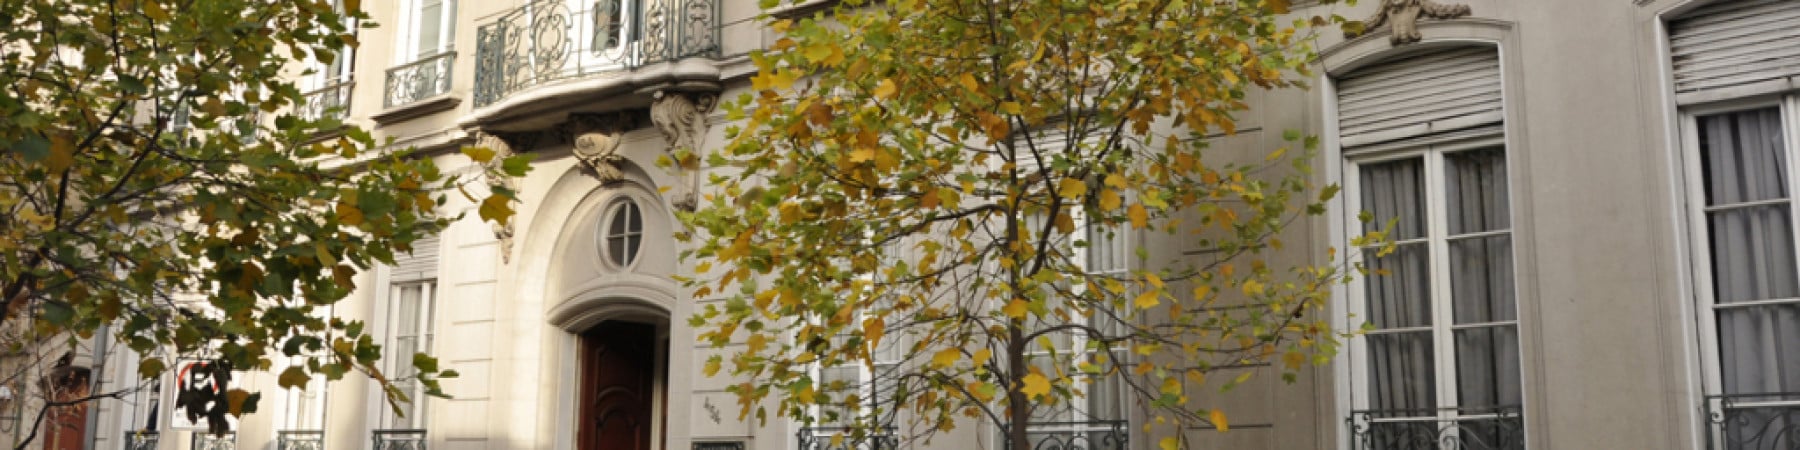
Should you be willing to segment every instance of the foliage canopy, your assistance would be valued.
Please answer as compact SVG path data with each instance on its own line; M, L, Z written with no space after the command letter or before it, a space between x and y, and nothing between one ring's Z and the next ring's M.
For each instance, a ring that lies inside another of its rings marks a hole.
M923 434L955 427L957 415L984 419L1023 449L1029 426L1096 394L1101 379L1117 380L1132 407L1173 430L1207 426L1228 430L1227 415L1195 390L1217 369L1269 362L1290 381L1305 364L1328 360L1339 340L1321 311L1331 286L1348 276L1334 255L1287 255L1285 260L1326 261L1277 267L1283 228L1298 216L1321 213L1337 188L1308 183L1312 138L1284 132L1289 146L1251 154L1210 149L1208 134L1233 135L1249 90L1299 88L1313 58L1310 31L1346 22L1340 17L1292 18L1286 0L1204 1L1174 0L900 0L872 3L852 0L812 17L769 20L781 39L752 58L759 68L750 93L725 106L734 124L724 149L705 156L715 193L684 219L693 229L696 297L726 299L691 319L712 345L745 344L733 353L708 360L705 371L737 375L742 413L765 420L769 411L810 423L852 423L856 438L904 413ZM875 388L826 379L816 367L873 368ZM1129 264L1102 267L1093 257L1124 241ZM1180 447L1186 438L1171 432L1162 447Z
M437 211L446 201L438 190L458 184L426 160L376 144L369 133L341 122L307 97L298 83L356 45L356 22L367 18L357 2L228 0L0 0L0 170L0 302L8 352L94 339L113 339L143 356L139 372L146 379L158 378L175 357L204 357L231 371L273 371L279 356L304 358L305 364L281 368L280 386L301 387L314 377L337 378L359 371L381 383L391 401L407 401L378 363L381 349L360 322L325 318L324 310L354 289L354 274L407 253L418 239L440 231L453 219ZM180 393L177 408L221 431L227 416L253 411L260 394L236 387L220 392L204 389ZM436 379L456 375L423 354L386 356L409 359L429 393L442 396ZM513 193L501 190L485 201L505 207ZM523 172L524 164L505 164L512 172Z

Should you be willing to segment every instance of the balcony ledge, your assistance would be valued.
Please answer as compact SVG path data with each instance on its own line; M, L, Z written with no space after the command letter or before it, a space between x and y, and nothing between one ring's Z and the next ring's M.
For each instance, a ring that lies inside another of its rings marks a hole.
M488 105L477 108L456 123L460 128L499 131L525 131L546 129L564 121L569 113L600 113L647 107L657 91L717 92L721 90L724 74L716 60L706 57L690 57L674 61L568 79L526 88Z
M445 93L386 109L371 115L370 119L381 125L388 125L456 107L461 104L462 98L452 93Z

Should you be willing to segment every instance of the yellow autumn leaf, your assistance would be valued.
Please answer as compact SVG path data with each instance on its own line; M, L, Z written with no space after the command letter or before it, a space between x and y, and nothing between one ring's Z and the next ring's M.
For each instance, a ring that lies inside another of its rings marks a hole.
M1122 203L1122 198L1116 190L1110 189L1103 189L1098 196L1099 206L1104 211L1109 211L1114 210L1120 207Z
M1033 398L1047 396L1050 390L1050 384L1048 379L1039 373L1031 373L1023 377L1023 386L1020 391L1025 394Z
M960 348L946 348L937 352L932 359L932 366L938 368L947 368L957 362L961 357L961 353Z
M885 333L885 322L883 318L876 316L865 319L862 324L863 326L864 338L868 343L867 345L872 349L878 345Z
M496 153L494 150L484 147L472 147L463 147L462 152L469 157L475 162L485 164L492 160Z
M889 79L884 79L879 83L874 92L875 96L882 99L893 99L897 93L897 87L893 80Z
M1127 214L1134 228L1146 228L1148 224L1148 215L1147 211L1142 204L1134 204L1129 207Z
M1071 199L1076 199L1086 194L1087 188L1086 183L1081 180L1074 178L1064 178L1059 184L1058 195L1064 198Z
M1217 429L1222 432L1229 431L1229 427L1226 415L1222 410L1217 409L1213 409L1210 414L1210 420L1215 427Z
M1179 439L1176 437L1166 437L1160 440L1159 446L1161 450L1177 450L1179 447Z
M1126 187L1126 179L1122 175L1116 174L1109 174L1104 178L1103 183L1104 185L1115 188L1122 189Z
M1159 293L1161 292L1156 290L1152 290L1139 295L1134 301L1134 305L1141 309L1147 309L1152 308L1160 304Z
M1028 303L1020 299L1014 299L1002 308L1002 312L1011 318L1018 319L1024 319L1028 311Z

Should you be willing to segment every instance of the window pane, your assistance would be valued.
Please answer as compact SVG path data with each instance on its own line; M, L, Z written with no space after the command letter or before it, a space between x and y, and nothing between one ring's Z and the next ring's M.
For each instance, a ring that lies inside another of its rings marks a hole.
M1431 333L1427 331L1417 332L1368 335L1370 388L1369 405L1373 410L1395 412L1394 416L1428 416L1436 414L1435 369Z
M1456 324L1479 323L1516 320L1515 291L1513 280L1513 266L1510 235L1496 235L1483 237L1453 240L1449 243L1452 296L1452 311Z
M1460 329L1455 331L1457 368L1457 383L1458 405L1472 413L1485 413L1495 406L1521 405L1519 356L1518 339L1516 327L1507 325L1489 327Z
M641 233L643 229L643 225L640 211L638 207L635 203L627 203L625 209L627 224L627 233Z
M1787 171L1780 127L1780 113L1778 108L1771 108L1699 117L1697 123L1699 144L1705 179L1707 205L1717 205L1783 198L1787 196L1786 179Z
M626 243L626 239L622 236L610 238L607 246L609 255L609 260L615 264L623 266L627 264L626 255L627 248Z
M1717 309L1717 315L1723 386L1726 394L1789 392L1800 391L1800 303L1751 307Z
M1378 329L1425 326L1431 325L1430 285L1427 246L1422 243L1398 245L1394 252L1383 257L1375 257L1377 250L1371 249L1364 251L1370 274L1366 279L1368 319Z
M1708 224L1711 228L1711 249L1714 289L1717 301L1723 303L1793 297L1800 296L1800 283L1797 283L1791 219L1788 205L1764 205L1723 210L1708 213Z
M415 336L419 334L418 326L422 300L423 286L415 284L406 286L400 288L400 296L396 316L393 323L394 336Z
M421 0L421 7L417 17L419 25L418 30L418 47L415 53L420 59L437 53L442 43L441 39L443 30L443 11L444 5L442 0Z
M1372 214L1375 220L1363 225L1366 231L1377 231L1385 229L1390 220L1398 218L1392 238L1398 240L1419 238L1425 236L1425 197L1423 187L1422 163L1419 158L1363 165L1361 171L1361 198L1363 210Z
M1125 418L1122 408L1122 400L1123 384L1119 377L1124 376L1122 371L1106 375L1090 376L1085 378L1092 383L1086 392L1087 410L1087 417L1078 418L1078 420L1121 420ZM1100 364L1102 368L1110 368L1111 364ZM1120 357L1115 354L1114 358Z
M1502 230L1510 227L1506 164L1504 152L1499 148L1449 153L1445 154L1446 203L1449 233L1453 235L1486 231Z

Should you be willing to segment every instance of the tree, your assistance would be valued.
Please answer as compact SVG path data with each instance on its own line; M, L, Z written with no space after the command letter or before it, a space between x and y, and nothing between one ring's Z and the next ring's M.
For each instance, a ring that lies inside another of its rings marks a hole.
M302 387L313 377L336 379L358 371L378 382L392 402L408 400L379 369L380 349L360 322L321 317L320 311L352 292L356 273L410 251L414 241L442 230L453 218L437 211L447 200L440 190L461 184L426 160L376 143L367 132L337 120L322 103L310 105L294 80L313 73L356 45L355 22L367 18L356 1L168 0L0 0L0 199L0 325L5 353L65 354L78 344L109 339L143 356L138 374L147 380L158 378L176 357L203 357L225 389L181 391L176 408L222 432L227 417L254 411L260 394L229 383L232 371L279 371L281 387ZM423 354L386 356L410 359L431 395L443 395L436 380L456 375ZM482 217L504 221L513 194L501 188L482 201ZM130 389L41 402L39 422L48 408L126 394ZM26 361L1 377L18 382L37 361ZM517 158L493 164L518 176L526 166ZM300 367L275 367L277 355L306 359ZM477 149L469 153L486 163L493 152Z
M1313 58L1311 31L1347 22L1338 17L1285 18L1288 1L1091 0L907 0L876 2L848 0L828 13L769 22L781 39L752 59L759 69L750 92L725 107L734 124L723 149L704 157L714 192L686 220L697 275L688 281L698 297L727 299L690 319L714 347L741 341L741 350L706 361L705 371L737 375L741 412L766 421L769 411L807 423L848 423L850 439L861 439L903 410L924 434L955 427L957 415L988 421L1001 429L1011 448L1026 448L1030 423L1093 394L1095 380L1118 380L1133 406L1170 427L1163 448L1183 446L1182 427L1229 427L1226 414L1192 389L1219 368L1272 361L1288 381L1309 362L1324 363L1341 337L1320 312L1332 286L1352 274L1334 255L1287 254L1288 267L1271 264L1283 248L1278 234L1301 215L1320 214L1337 189L1308 183L1313 138L1286 131L1290 145L1254 155L1209 149L1207 133L1233 134L1248 90L1299 88ZM1135 268L1098 268L1086 258L1128 233L1209 252L1207 257L1184 257L1165 248L1131 248ZM877 368L875 389L824 377L810 367ZM873 356L885 352L901 355L898 362Z

